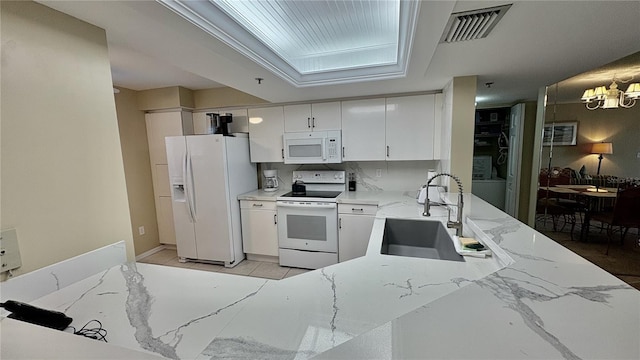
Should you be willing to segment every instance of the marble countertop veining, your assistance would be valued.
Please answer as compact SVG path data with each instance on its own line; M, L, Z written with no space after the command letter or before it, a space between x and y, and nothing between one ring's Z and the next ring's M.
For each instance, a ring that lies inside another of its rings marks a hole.
M470 194L465 194L466 235L472 232L494 250L495 256L486 259L468 258L464 263L381 255L379 251L386 217L446 221L446 210L441 207L434 207L431 219L421 217L422 207L415 202L415 191L349 193L338 201L377 201L378 210L366 256L278 281L144 264L124 264L74 284L34 301L34 305L60 310L74 318L74 327L97 317L109 331L111 344L175 359L256 358L264 359L349 358L571 358L640 358L640 292L539 233Z
M238 200L262 201L276 201L276 198L290 191L291 190L280 188L274 191L266 191L262 189L255 190L247 193L242 194L238 196Z

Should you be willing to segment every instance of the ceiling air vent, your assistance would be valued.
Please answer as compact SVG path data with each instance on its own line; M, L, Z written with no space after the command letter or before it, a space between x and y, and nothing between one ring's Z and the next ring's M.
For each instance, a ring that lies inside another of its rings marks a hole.
M450 43L478 39L486 37L511 6L511 4L501 6L462 12L452 14L448 22L444 32L439 43Z

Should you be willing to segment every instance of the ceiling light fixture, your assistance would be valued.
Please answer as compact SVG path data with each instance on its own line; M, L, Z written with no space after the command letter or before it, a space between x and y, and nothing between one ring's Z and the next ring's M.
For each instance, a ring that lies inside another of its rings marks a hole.
M630 84L626 91L619 90L615 78L614 78L608 90L605 86L601 86L591 89L586 89L581 99L589 110L595 110L600 108L605 109L614 109L619 107L626 108L630 108L634 106L637 99L640 99L640 83L634 83Z

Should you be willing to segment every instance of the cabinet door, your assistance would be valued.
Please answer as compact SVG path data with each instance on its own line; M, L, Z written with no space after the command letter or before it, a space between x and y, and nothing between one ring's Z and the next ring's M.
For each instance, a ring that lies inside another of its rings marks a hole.
M386 130L387 160L432 160L434 157L434 140L435 106L434 102L435 96L431 94L429 95L423 95L388 98L386 100Z
M243 251L246 253L270 256L278 256L278 246L277 223L276 210L261 210L241 209L243 245Z
M375 216L359 215L353 215L341 214L339 217L339 235L338 254L339 262L342 262L359 257L365 256Z
M176 244L172 205L172 201L170 196L156 196L156 211L159 236L159 242L162 244Z
M181 112L167 112L165 113L151 113L145 114L148 142L149 146L150 162L152 166L155 164L167 164L165 145L165 136L178 136L183 135L183 121Z
M311 123L313 131L328 130L341 130L341 106L340 102L328 102L326 103L315 103L311 105Z
M198 135L202 135L209 134L209 122L208 117L207 117L205 112L199 112L197 113L193 113L193 120L194 134Z
M155 196L171 196L171 189L169 176L168 171L168 165L162 164L155 164L152 168L152 173L153 187Z
M296 105L290 105L284 106L284 128L285 132L295 132L312 131L312 125L311 104L298 104Z
M385 160L385 98L375 99L344 101L342 103L341 118L343 153L343 161Z
M284 121L283 106L262 108L249 109L249 134L250 142L251 162L255 163L262 162L283 162L283 147L282 136L284 132Z

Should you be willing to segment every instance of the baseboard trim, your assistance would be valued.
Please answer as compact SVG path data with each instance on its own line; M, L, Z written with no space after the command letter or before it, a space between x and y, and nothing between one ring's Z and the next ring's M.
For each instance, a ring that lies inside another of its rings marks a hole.
M279 257L277 256L269 256L265 255L251 254L247 253L246 256L247 260L258 261L262 262L279 263Z
M160 245L145 252L141 254L136 256L135 259L137 261L161 251L165 249L169 249L172 248L166 245Z

